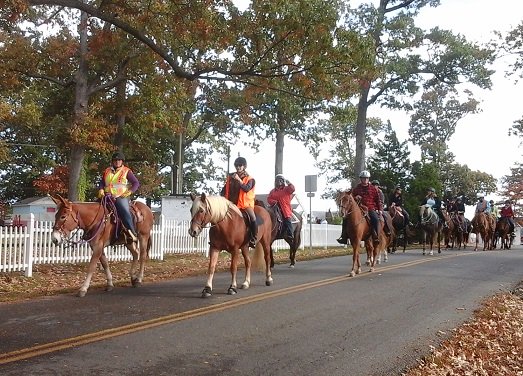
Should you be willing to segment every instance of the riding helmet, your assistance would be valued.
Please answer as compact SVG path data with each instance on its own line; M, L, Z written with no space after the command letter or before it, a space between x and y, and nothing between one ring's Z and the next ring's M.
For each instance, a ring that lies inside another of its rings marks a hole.
M380 184L379 180L373 180L372 182L372 186L373 185L379 186Z
M247 167L247 162L245 158L243 157L238 157L234 162L234 166L243 166Z
M285 181L285 179L283 175L284 174L278 174L275 176L275 180L277 180L281 179L281 180Z
M433 187L429 187L427 190L431 192L435 193L435 189Z
M370 178L370 173L368 172L370 171L364 170L360 172L359 177L362 178Z
M113 153L112 158L112 160L125 160L125 156L124 155L121 151L116 151L118 152Z

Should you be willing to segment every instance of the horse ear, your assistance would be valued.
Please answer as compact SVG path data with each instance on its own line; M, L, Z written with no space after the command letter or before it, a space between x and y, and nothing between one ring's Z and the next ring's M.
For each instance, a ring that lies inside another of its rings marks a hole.
M206 195L207 194L203 193L201 195L201 200L204 201L206 200Z
M65 205L65 200L61 195L57 194L55 195L50 195L50 196L57 206L64 205Z
M192 193L190 195L191 200L194 201L196 199L196 195Z

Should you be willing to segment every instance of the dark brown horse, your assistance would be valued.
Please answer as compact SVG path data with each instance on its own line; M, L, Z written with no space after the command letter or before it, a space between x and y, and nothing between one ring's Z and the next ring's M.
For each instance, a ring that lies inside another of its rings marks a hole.
M461 214L456 212L450 213L450 218L453 225L452 241L452 247L457 246L458 251L462 246L465 248L468 241L468 235L470 231L470 221L466 220Z
M271 243L271 267L274 267L274 254L272 246L275 240L282 239L286 241L290 248L289 250L290 268L294 268L297 250L300 246L301 242L301 232L303 223L301 214L294 210L293 211L296 220L292 221L293 229L293 239L291 240L285 235L285 228L281 219L281 210L274 206L267 207L264 202L256 200L256 204L266 208L270 215L272 220Z
M427 254L426 253L426 245L428 241L430 249L429 254L433 255L434 242L437 241L438 253L441 253L441 249L440 242L442 224L439 223L439 218L437 214L432 209L429 205L421 205L419 214L420 218L420 223L419 225L423 233L423 237L422 241L423 245L423 255Z
M484 244L483 250L489 250L493 249L493 239L495 227L494 221L491 215L481 212L477 212L471 222L472 224L473 230L476 234L476 239L474 251L477 251L479 239L480 235Z
M353 249L353 256L352 269L349 276L352 276L361 273L361 267L359 254L361 241L364 241L371 273L375 269L375 264L381 262L381 254L384 254L385 262L387 259L387 248L392 240L393 235L387 236L383 230L384 223L380 219L378 232L379 244L375 247L372 240L372 228L370 222L369 214L367 208L358 204L352 194L352 190L344 192L340 192L336 197L336 201L340 209L340 213L346 220L348 238ZM392 234L395 229L391 229Z
M444 209L441 210L446 226L442 227L442 232L445 246L447 249L450 248L454 248L455 240L456 242L455 231L455 225L447 211Z
M133 288L141 285L144 273L145 264L151 247L151 233L154 220L152 212L148 206L140 202L134 202L131 206L131 211L135 222L138 239L138 244L129 239L121 232L116 240L115 233L118 226L113 222L114 214L100 202L72 202L58 195L52 198L58 208L55 218L55 223L53 227L52 238L53 243L57 245L70 240L72 231L79 229L84 231L83 240L88 242L92 250L92 254L88 268L86 279L77 294L80 298L85 296L99 260L106 274L106 291L111 291L113 287L112 277L104 250L106 246L124 244L130 251L133 257L129 274Z
M503 217L498 220L496 227L496 236L501 240L500 247L502 249L510 249L512 245L514 238L511 234L511 227L508 218Z
M393 202L388 209L392 222L395 232L394 230L395 235L391 245L391 252L395 253L397 249L398 239L401 233L403 239L403 252L405 252L407 243L407 230L408 224L405 217L402 212L401 208L398 208Z
M240 288L249 289L251 281L251 260L249 254L249 232L246 220L237 206L230 201L221 196L207 196L203 193L200 197L190 194L193 201L191 209L191 218L189 233L192 237L197 237L206 226L210 225L209 236L210 240L208 274L207 282L202 292L202 297L208 297L212 295L214 274L220 251L225 250L231 254L231 263L230 267L231 277L231 282L228 292L229 296L237 293L237 284L236 280L238 259L241 250L245 265L245 279ZM258 258L263 254L266 278L265 285L270 286L273 282L270 265L270 249L272 222L269 214L266 209L260 206L254 206L258 227L258 240L253 258Z

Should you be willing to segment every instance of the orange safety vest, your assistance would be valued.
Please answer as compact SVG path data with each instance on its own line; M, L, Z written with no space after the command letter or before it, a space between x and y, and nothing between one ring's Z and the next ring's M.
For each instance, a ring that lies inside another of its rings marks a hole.
M111 167L107 168L104 172L103 178L104 184L104 193L110 193L114 197L120 197L129 190L128 184L127 175L130 170L127 166L123 166L116 171Z
M241 189L240 189L237 206L241 209L250 208L254 208L255 200L255 188L253 187L250 191L246 192ZM246 175L242 180L242 184L245 184L251 179L253 178L248 175Z

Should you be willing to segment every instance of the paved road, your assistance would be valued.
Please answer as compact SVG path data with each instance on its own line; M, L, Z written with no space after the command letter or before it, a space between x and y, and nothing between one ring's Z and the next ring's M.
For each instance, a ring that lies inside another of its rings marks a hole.
M444 251L441 255L423 256L419 250L393 255L373 273L366 272L353 278L347 276L351 262L348 256L297 263L295 270L279 264L274 271L275 286L265 287L262 273L255 273L252 288L233 296L226 295L229 274L218 274L215 279L215 295L209 299L199 298L206 277L197 277L155 284L147 284L141 288L117 288L111 293L93 290L83 300L70 295L10 304L0 304L0 375L307 375L399 375L406 365L411 364L449 331L470 317L483 298L510 289L523 278L523 247L508 251Z

